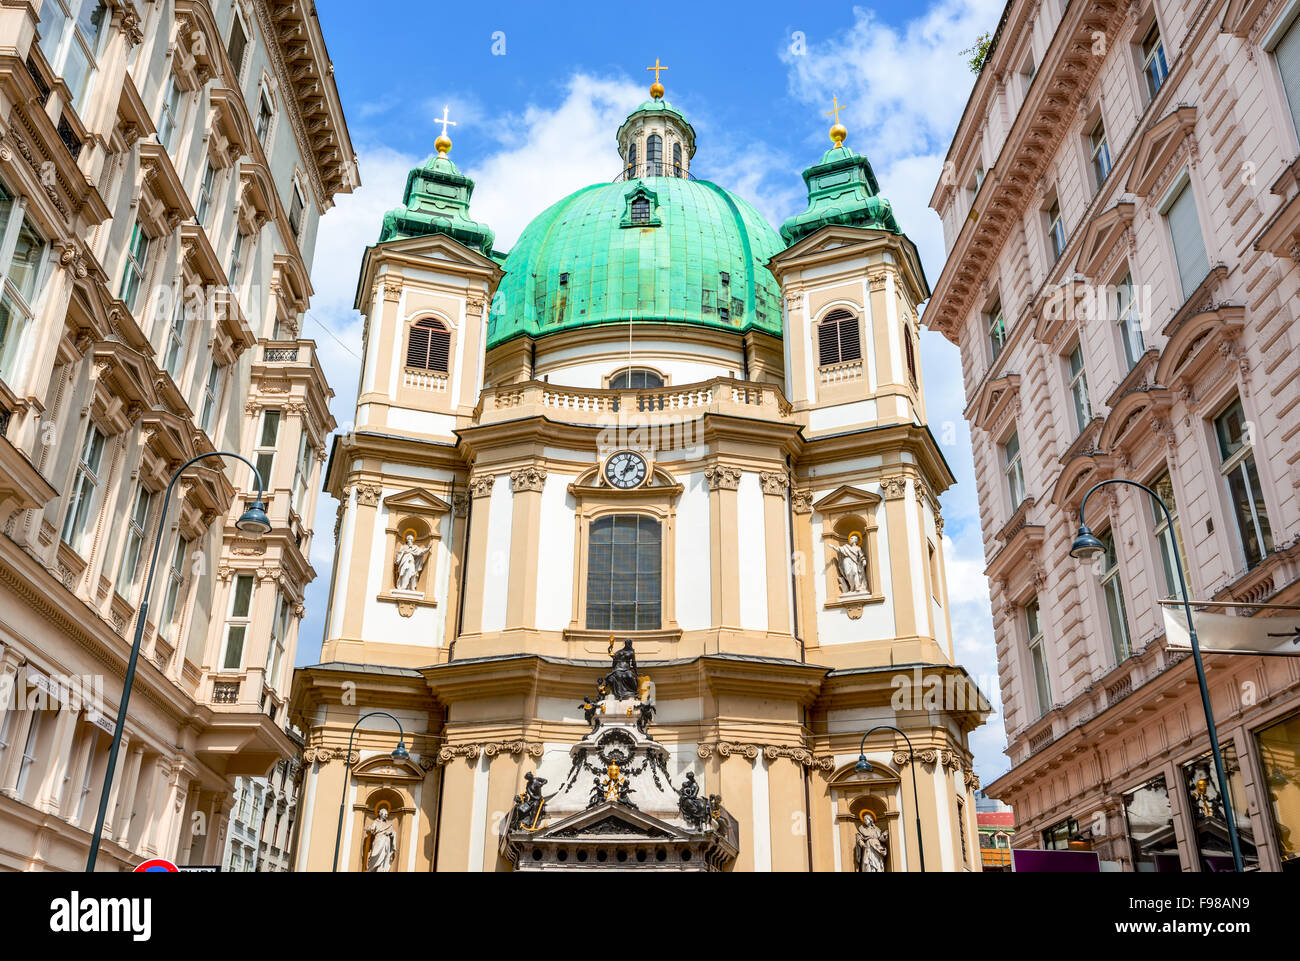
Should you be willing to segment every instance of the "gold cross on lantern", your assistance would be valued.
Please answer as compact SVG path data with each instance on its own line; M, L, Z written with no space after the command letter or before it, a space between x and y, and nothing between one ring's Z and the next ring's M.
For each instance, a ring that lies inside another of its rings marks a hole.
M838 104L837 96L833 96L833 109L825 114L828 115L833 115L835 124L839 124L839 117L838 115L841 110L846 109L846 107Z
M655 65L645 68L648 71L654 71L655 75L655 81L657 84L660 80L660 72L669 69L665 66L661 66L660 60L657 56Z
M441 134L445 138L447 134L447 126L453 126L457 125L456 122L448 120L448 107L444 104L444 112L442 118L434 118L434 123L440 123L442 127Z

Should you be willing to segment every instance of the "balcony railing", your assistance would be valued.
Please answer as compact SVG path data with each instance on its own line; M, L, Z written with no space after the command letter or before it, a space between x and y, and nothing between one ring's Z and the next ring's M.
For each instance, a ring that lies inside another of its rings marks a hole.
M619 175L614 178L614 183L656 177L670 177L691 180L696 180L693 176L681 166L665 162L643 163L632 165L627 165Z

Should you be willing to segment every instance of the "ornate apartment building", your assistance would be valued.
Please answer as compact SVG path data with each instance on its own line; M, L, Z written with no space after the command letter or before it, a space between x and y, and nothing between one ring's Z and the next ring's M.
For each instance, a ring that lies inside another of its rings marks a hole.
M697 133L657 83L611 139L610 181L590 185L540 211L506 254L469 211L473 182L459 172L441 136L437 155L410 172L402 205L384 218L379 242L362 252L356 307L366 316L356 429L335 439L324 483L340 500L336 554L322 663L297 671L291 713L307 739L295 866L299 870L471 871L621 867L754 870L978 870L969 733L989 709L953 656L938 498L953 478L927 426L915 320L928 289L916 252L881 195L868 159L844 144L845 128L832 127L833 146L804 172L809 206L776 230L742 197L693 173ZM870 769L857 768L863 735Z
M236 780L234 799L230 812L224 853L219 862L223 871L234 872L282 873L290 870L290 849L297 813L297 792L301 763L298 756L276 762L268 777L241 777Z
M329 386L301 327L310 294L309 269L320 215L357 183L355 162L319 23L310 4L296 0L40 0L0 5L0 573L0 665L7 709L0 718L0 870L80 869L99 802L125 666L155 536L162 538L123 749L112 786L100 865L124 870L153 855L198 865L218 863L237 776L265 776L276 762L296 754L285 712L305 585L316 575L308 561L320 474L330 431ZM257 493L250 470L236 461L208 459L186 472L164 517L163 488L185 460L213 450L237 451L255 462L264 477L272 533L252 539L233 524Z
M1300 362L1295 351L1300 217L1300 4L1279 0L1011 1L1005 9L930 203L942 217L949 256L923 320L961 348L1012 769L986 788L1015 807L1016 847L1090 847L1129 870L1218 870L1227 862L1226 822L1208 761L1209 743L1190 657L1167 649L1160 600L1176 595L1175 556L1185 561L1191 598L1240 605L1219 611L1268 616L1261 604L1300 603ZM1294 659L1209 655L1209 683L1247 864L1270 871L1296 862L1300 834L1300 674ZM1171 525L1140 489L1112 484L1088 502L1088 520L1108 549L1096 566L1069 557L1081 499L1094 483L1118 476L1155 487L1174 512Z

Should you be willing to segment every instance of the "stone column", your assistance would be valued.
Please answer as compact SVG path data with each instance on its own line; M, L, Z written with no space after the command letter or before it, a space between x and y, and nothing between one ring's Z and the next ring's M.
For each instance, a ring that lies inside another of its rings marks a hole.
M541 499L547 473L544 467L531 466L512 471L510 477L513 493L513 514L511 532L511 562L508 574L509 580L507 603L506 630L535 627L537 594L537 569L542 560L539 556Z
M77 713L62 707L56 713L55 729L50 742L49 759L36 796L36 807L48 813L58 814L63 792L64 777L71 762L71 746L78 717Z
M712 619L714 627L739 629L740 623L738 541L737 543L738 493L741 468L714 463L704 470L710 493L710 523L712 596Z
M132 751L119 784L115 782L115 791L120 797L119 807L113 820L115 827L113 834L118 843L124 848L128 846L131 821L139 786L144 752L144 744L137 744Z

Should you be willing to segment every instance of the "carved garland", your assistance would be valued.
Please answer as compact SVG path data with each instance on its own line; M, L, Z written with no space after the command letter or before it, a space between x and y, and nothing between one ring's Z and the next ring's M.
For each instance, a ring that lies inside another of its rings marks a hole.
M445 745L438 751L437 760L438 765L446 765L456 758L464 758L471 763L476 761L481 755L485 755L490 759L502 754L540 758L545 750L541 743L515 739L516 740L493 742L475 742L453 745Z
M760 753L769 763L781 757L788 758L805 767L815 767L827 772L834 768L834 759L828 756L815 757L811 751L803 747L720 741L712 744L702 742L697 748L697 755L704 760L710 759L715 752L724 759L735 753L750 760L756 760Z

